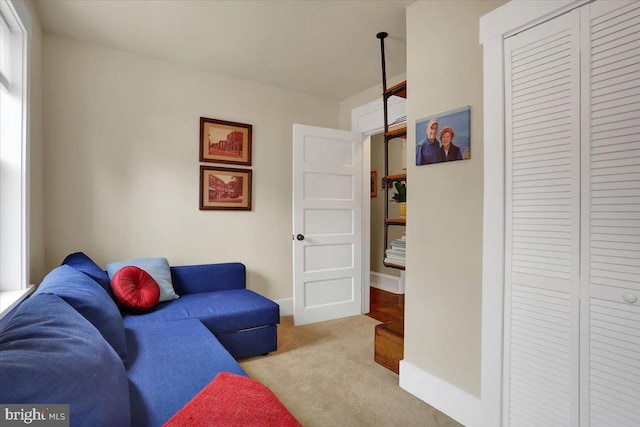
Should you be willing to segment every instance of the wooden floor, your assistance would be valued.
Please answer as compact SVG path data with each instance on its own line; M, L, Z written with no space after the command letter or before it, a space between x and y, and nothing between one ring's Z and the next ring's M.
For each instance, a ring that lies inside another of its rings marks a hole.
M404 322L404 294L399 295L388 292L372 287L370 289L370 312L366 315L382 322L386 322L397 321Z

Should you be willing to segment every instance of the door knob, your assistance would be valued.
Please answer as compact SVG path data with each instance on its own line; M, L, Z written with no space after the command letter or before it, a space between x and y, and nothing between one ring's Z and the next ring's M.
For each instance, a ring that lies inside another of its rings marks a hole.
M625 302L630 303L632 304L636 302L638 298L637 297L634 293L628 292L627 292L623 294L623 299Z
M300 241L304 240L304 235L300 234L297 234L296 239Z

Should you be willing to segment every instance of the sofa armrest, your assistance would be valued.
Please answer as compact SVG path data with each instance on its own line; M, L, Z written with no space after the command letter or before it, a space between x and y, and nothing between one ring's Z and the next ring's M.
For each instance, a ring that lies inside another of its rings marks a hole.
M208 264L185 266L173 266L170 268L174 289L178 295L204 292L219 291L237 289L244 289L246 286L246 270L244 264L240 263L217 263L215 264Z

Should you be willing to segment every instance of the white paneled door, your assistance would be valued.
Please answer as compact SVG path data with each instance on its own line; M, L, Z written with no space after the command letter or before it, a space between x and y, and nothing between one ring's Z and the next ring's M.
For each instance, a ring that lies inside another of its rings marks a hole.
M299 325L360 314L362 308L362 135L358 133L295 124L293 128L293 237L294 323Z

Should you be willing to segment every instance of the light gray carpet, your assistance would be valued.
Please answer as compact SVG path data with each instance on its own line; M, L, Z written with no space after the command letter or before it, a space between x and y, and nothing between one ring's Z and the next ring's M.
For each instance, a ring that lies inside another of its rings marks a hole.
M265 356L244 360L240 364L250 376L268 386L305 427L333 426L432 426L457 427L461 425L399 387L397 375L374 361L374 326L381 322L364 315L295 327L291 316L283 317L278 332L278 351Z

